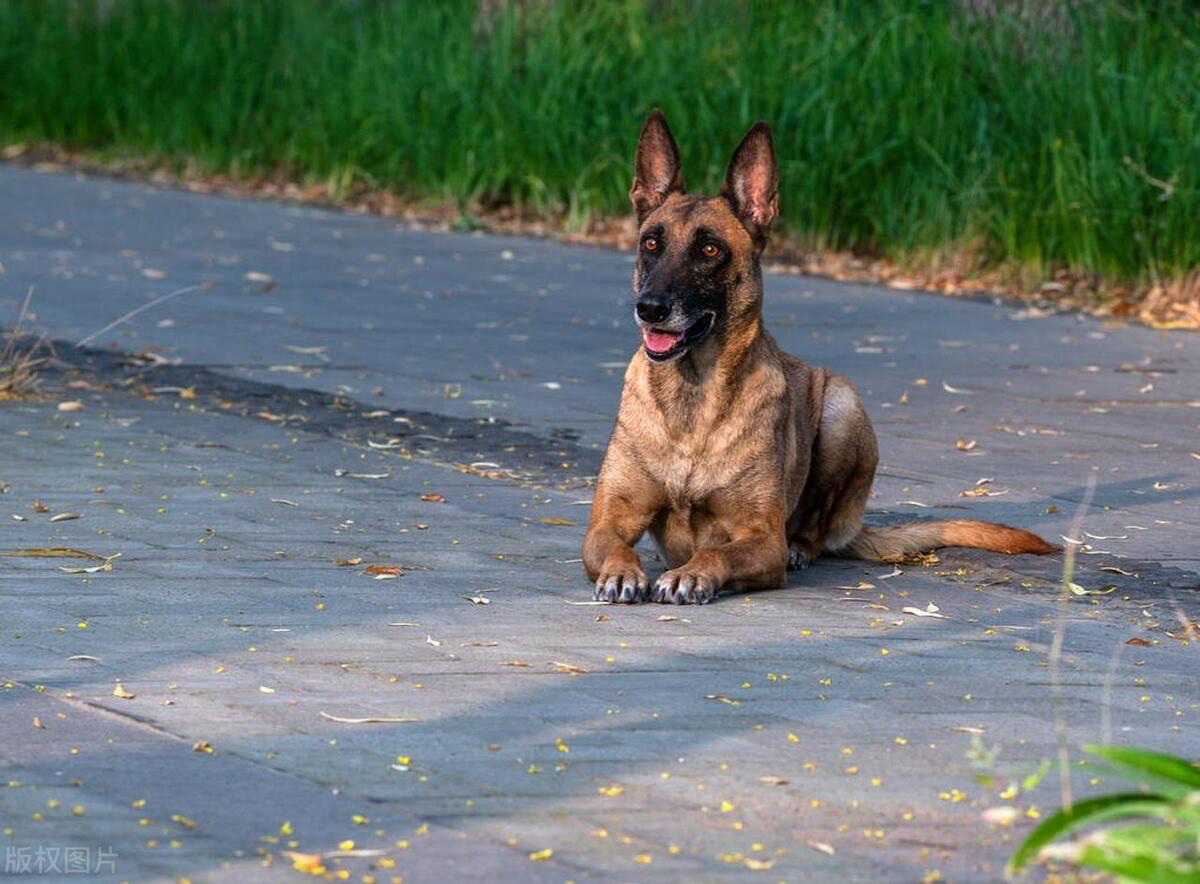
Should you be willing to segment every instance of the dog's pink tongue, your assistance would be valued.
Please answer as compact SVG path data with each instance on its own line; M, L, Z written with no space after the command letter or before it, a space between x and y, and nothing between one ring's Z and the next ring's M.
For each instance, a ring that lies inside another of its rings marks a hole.
M644 340L648 349L656 353L663 353L671 349L680 338L680 333L647 329L644 332Z

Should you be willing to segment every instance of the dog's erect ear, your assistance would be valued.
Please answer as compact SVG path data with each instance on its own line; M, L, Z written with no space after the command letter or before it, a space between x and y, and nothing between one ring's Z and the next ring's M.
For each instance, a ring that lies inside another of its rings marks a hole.
M765 122L757 122L747 133L735 151L728 167L722 193L731 203L735 212L760 248L764 245L769 228L778 212L778 170L770 130Z
M664 202L670 192L683 192L683 182L679 151L663 114L655 108L647 118L640 135L635 155L635 177L629 194L640 225L647 215Z

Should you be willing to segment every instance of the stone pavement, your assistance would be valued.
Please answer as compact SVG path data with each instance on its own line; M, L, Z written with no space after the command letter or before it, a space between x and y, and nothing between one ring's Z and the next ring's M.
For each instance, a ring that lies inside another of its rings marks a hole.
M1060 598L1061 560L947 550L924 566L824 560L777 592L732 596L704 608L594 606L577 557L590 491L636 335L628 316L628 255L530 240L410 231L383 219L0 168L0 315L7 323L30 285L37 328L59 343L43 401L0 403L1 553L69 547L101 558L3 557L0 585L0 872L75 880L64 863L87 861L97 880L268 880L297 878L300 867L374 881L996 880L1020 835L1060 802L1057 770L1033 784L1057 750L1055 686L1076 796L1119 788L1079 763L1078 743L1105 739L1200 755L1198 647L1181 622L1200 620L1200 338L974 302L772 274L767 281L768 323L785 348L852 376L876 420L883 458L871 519L978 516L1076 540L1078 597ZM78 347L72 344L155 297L205 282ZM1058 623L1066 634L1057 678L1049 650ZM1092 482L1095 492L1081 525L1071 523Z

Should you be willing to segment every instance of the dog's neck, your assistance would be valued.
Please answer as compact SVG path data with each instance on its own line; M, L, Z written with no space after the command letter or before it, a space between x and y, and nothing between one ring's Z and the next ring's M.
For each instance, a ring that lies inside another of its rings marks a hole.
M724 411L737 396L744 373L743 367L765 339L761 316L757 311L751 316L733 323L678 359L668 363L649 364L648 381L651 394L661 411L673 421L684 427L697 410L708 406Z

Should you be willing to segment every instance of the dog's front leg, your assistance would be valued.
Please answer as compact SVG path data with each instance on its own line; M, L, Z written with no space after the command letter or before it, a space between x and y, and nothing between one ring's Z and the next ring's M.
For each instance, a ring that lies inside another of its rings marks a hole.
M633 548L645 531L657 512L657 496L646 486L638 487L636 483L624 493L614 492L602 473L594 499L590 523L583 543L582 556L586 573L595 584L594 599L601 601L631 603L645 601L649 595L649 581L641 566L640 558Z
M779 588L785 584L788 553L783 521L781 517L742 521L728 543L699 549L682 566L665 572L655 583L650 597L655 602L681 604L706 604L712 600L723 586L745 589Z

